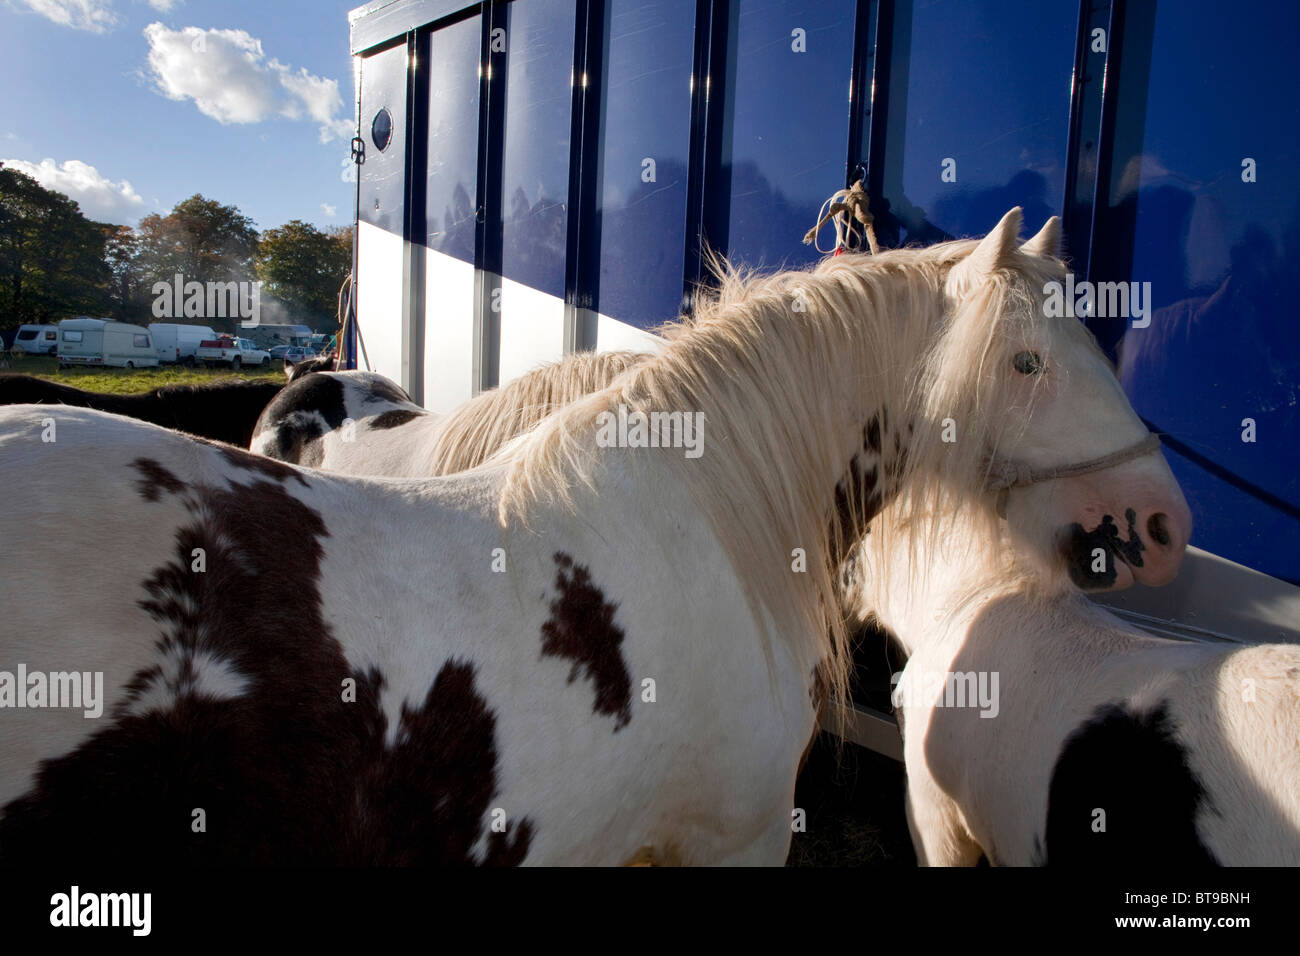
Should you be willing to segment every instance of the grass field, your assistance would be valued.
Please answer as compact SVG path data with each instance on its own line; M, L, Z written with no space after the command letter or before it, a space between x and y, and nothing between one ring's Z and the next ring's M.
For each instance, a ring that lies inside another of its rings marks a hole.
M61 384L91 391L124 394L145 392L166 385L194 385L209 384L223 379L236 378L254 380L268 378L283 380L282 362L273 361L263 368L245 369L235 372L227 368L205 369L172 365L141 369L101 368L72 368L60 371L56 360L52 358L26 356L19 354L9 359L9 368L0 368L0 375L10 373L31 375Z

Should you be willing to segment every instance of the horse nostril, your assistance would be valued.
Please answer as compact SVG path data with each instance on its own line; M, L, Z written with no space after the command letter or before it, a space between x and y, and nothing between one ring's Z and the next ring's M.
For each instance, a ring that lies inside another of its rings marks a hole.
M1163 513L1156 513L1149 518L1147 524L1148 533L1152 540L1163 546L1170 545L1171 539L1167 525L1168 517Z

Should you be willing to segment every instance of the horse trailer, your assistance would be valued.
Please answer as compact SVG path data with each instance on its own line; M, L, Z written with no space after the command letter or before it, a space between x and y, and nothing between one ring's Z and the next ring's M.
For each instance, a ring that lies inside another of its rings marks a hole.
M348 366L374 369L398 381L417 402L438 413L572 351L657 348L656 326L691 311L715 249L739 266L761 271L812 264L829 251L802 241L827 196L860 182L881 245L889 248L984 234L1010 206L1022 206L1028 235L1061 215L1070 276L1060 304L1086 323L1115 364L1127 396L1162 444L1194 513L1195 545L1177 582L1158 591L1137 589L1101 599L1157 633L1204 640L1300 639L1300 449L1300 345L1288 304L1294 257L1300 253L1300 201L1289 172L1300 162L1300 126L1288 71L1300 10L1278 2L1242 10L1210 0L1159 4L1126 0L932 3L893 0L377 0L349 14L357 110L354 270L343 351ZM861 709L851 737L888 753L899 751L889 718Z

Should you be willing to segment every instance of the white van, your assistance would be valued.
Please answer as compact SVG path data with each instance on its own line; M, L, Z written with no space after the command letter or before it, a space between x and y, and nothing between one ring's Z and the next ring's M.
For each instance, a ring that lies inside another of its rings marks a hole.
M12 344L12 350L16 352L25 352L31 354L53 354L56 350L58 339L58 327L54 325L30 324L23 324L19 329Z
M209 327L204 326L170 323L151 323L148 327L158 359L163 363L173 363L182 362L187 365L193 365L195 361L195 351L202 341L216 338L217 334Z
M59 322L58 356L59 366L76 365L131 367L156 367L159 363L148 329L139 326L102 319L79 317Z

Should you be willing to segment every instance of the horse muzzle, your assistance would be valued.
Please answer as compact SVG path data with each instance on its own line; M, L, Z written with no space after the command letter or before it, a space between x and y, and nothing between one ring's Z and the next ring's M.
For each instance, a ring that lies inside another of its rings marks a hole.
M1105 514L1095 527L1088 528L1078 522L1068 525L1060 535L1060 548L1071 578L1078 587L1089 590L1124 589L1136 581L1148 586L1159 586L1169 583L1177 575L1191 533L1192 523L1189 511L1184 501L1142 509L1128 508L1118 521L1112 514Z

